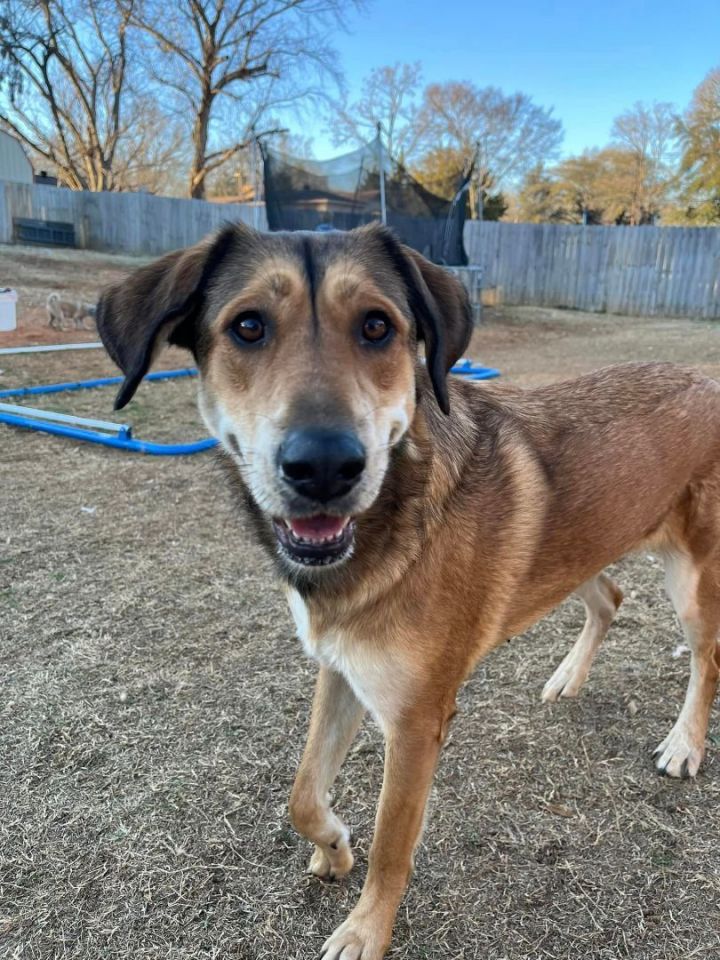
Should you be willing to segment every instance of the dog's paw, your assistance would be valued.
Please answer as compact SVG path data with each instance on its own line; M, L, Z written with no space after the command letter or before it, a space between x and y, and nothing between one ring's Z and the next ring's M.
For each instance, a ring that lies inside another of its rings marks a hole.
M561 697L576 697L588 676L588 669L571 651L563 660L544 687L540 698L545 702L555 702Z
M666 738L657 748L653 754L658 771L665 775L683 779L696 776L705 753L704 740L693 736L684 724L677 723Z
M331 880L340 879L348 874L352 868L354 862L354 858L348 841L344 839L337 842L334 849L331 845L329 849L316 845L308 867L308 872L322 879Z
M361 960L382 960L389 946L392 930L380 917L372 913L360 913L354 910L345 922L341 924L323 946L320 956L324 960Z

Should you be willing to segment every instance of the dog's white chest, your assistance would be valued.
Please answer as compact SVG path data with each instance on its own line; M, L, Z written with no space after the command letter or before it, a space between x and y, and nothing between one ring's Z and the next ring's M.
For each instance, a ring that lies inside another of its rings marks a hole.
M409 694L410 673L405 662L400 658L392 656L371 637L355 637L346 631L332 630L320 634L314 630L308 608L298 592L291 587L287 592L289 606L296 624L297 632L307 654L324 666L341 674L346 680L359 700L372 714L383 729L396 716Z

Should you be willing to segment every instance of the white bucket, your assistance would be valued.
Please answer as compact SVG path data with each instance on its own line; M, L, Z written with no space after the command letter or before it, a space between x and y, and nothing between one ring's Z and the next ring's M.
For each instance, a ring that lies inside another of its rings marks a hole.
M17 325L16 318L16 303L18 298L15 290L8 288L0 289L0 332L6 332L15 330Z

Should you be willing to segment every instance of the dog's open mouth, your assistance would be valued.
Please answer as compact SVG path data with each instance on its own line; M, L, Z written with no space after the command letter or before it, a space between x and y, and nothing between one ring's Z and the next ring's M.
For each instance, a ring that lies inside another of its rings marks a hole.
M320 514L309 517L273 520L274 529L279 545L288 558L297 563L310 566L317 565L330 565L345 559L350 555L353 546L355 526L351 517L338 517Z

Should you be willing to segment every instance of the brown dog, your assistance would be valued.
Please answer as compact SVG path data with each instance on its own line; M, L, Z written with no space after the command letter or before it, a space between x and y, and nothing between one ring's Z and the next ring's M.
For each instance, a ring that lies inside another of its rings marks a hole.
M316 844L309 868L318 876L343 876L353 865L347 828L329 807L329 791L366 709L378 720L386 739L385 773L366 881L358 905L324 945L325 960L378 960L384 955L412 866L436 762L455 708L456 691L482 656L506 638L523 630L574 591L586 603L587 621L579 639L544 689L544 699L576 695L623 596L602 569L633 549L649 545L665 559L667 587L692 651L690 684L680 718L657 750L657 768L672 776L692 776L698 771L720 666L720 388L715 382L667 364L629 364L532 391L446 380L447 371L466 347L471 330L468 300L456 279L400 244L388 230L375 226L344 234L258 234L244 227L228 228L206 242L164 258L106 292L99 305L98 326L104 343L126 375L116 406L127 403L163 343L175 343L192 350L201 371L200 406L209 430L220 439L244 509L277 565L303 643L320 667L308 741L291 798L291 816L298 830ZM426 366L416 360L418 339L425 341Z

